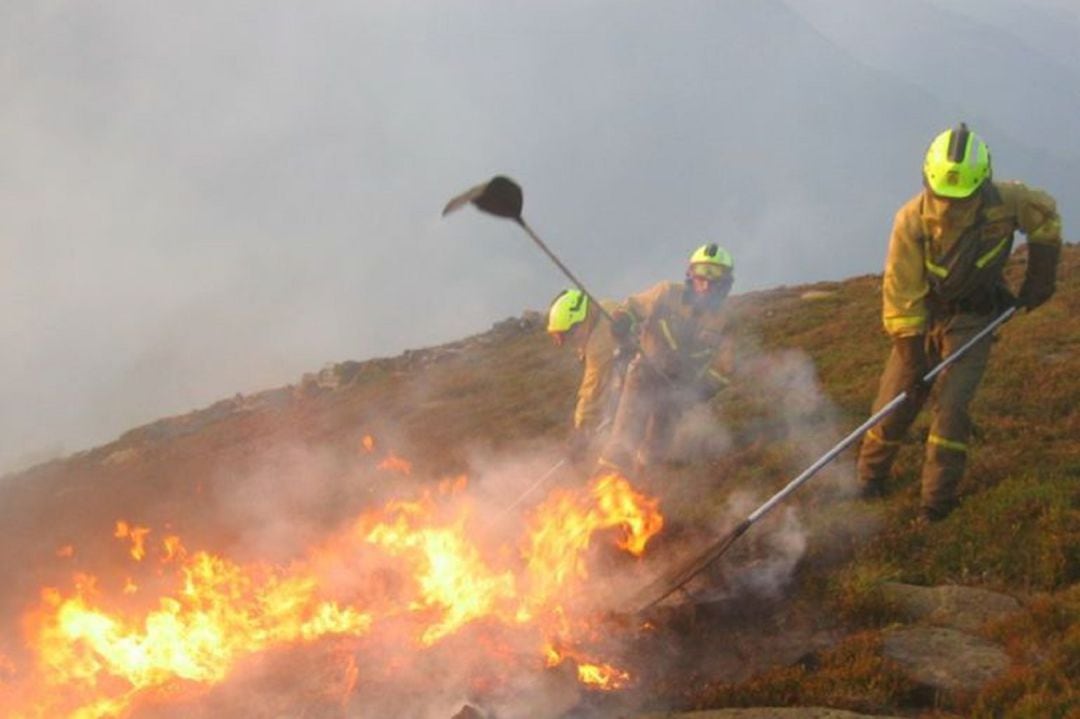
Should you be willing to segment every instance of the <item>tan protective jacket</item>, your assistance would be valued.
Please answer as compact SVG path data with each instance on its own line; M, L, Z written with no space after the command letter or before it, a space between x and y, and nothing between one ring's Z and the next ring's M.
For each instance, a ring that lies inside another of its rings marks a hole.
M578 351L579 358L584 364L583 378L579 387L574 415L574 428L591 432L597 430L605 415L609 392L614 381L615 351L618 345L611 332L610 322L599 313L590 309L580 329L583 339ZM615 301L601 300L600 305L611 314L620 307Z
M1061 242L1061 223L1054 199L1044 191L1030 188L1018 182L992 182L969 201L944 201L925 190L903 205L896 214L890 239L883 280L883 321L886 331L893 337L912 336L926 331L931 303L946 304L964 300L979 291L986 291L1002 284L1002 270L1010 253L1015 230L1025 233L1029 243L1059 246Z
M729 376L734 368L734 357L731 343L725 334L728 317L721 300L704 306L682 282L661 282L648 290L628 298L625 305L641 322L641 351L655 367L680 384L702 383L717 391L730 383Z

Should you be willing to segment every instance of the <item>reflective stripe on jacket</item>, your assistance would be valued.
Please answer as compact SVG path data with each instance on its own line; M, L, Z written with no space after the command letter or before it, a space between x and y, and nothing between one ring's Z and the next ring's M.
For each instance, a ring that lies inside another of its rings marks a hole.
M630 311L642 321L641 350L653 364L672 379L681 382L705 381L717 388L726 385L733 366L733 355L730 342L725 338L727 315L720 298L713 302L700 302L682 282L662 282L644 292L631 296L626 303Z
M924 190L906 203L896 214L890 239L883 280L883 321L886 331L893 336L907 336L925 332L929 313L928 300L947 303L965 299L977 291L988 291L1002 283L1002 270L1010 252L1014 231L1025 233L1030 244L1061 245L1061 223L1054 200L1049 194L1016 182L989 183L970 201L945 201Z

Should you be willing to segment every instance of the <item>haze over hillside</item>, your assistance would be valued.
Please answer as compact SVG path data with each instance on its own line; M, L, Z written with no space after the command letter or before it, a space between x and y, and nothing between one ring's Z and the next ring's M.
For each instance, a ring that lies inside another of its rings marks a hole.
M1080 140L1068 125L1077 115L1076 15L1053 2L1031 3L828 3L730 0L667 6L644 2L320 3L318 7L212 5L193 13L140 3L11 5L1 9L0 118L0 339L0 469L101 443L138 423L291 381L329 361L385 356L471 334L525 308L542 308L566 282L511 226L467 214L441 222L436 215L449 195L501 171L525 186L527 219L597 294L620 296L681 272L686 253L707 238L729 246L738 264L738 291L879 272L892 211L916 189L923 150L934 133L963 118L987 135L1001 177L1019 177L1056 194L1069 234L1080 198Z

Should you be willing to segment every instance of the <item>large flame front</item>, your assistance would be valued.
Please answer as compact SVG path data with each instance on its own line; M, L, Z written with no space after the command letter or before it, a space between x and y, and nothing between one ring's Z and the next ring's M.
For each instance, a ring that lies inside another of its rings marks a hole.
M588 575L587 549L598 530L618 529L618 547L638 556L663 524L655 501L635 492L623 477L605 474L576 490L556 490L530 514L516 554L501 547L488 551L474 536L473 510L464 478L443 484L411 501L395 500L356 519L347 531L332 537L290 565L240 564L204 551L188 552L174 534L149 544L150 530L119 519L115 537L129 542L133 561L153 556L155 571L137 583L130 577L107 583L89 575L77 575L70 589L47 588L26 621L32 664L25 672L0 654L0 689L12 688L0 702L4 715L18 718L75 717L82 719L127 715L140 698L175 690L179 683L196 693L223 681L241 660L264 651L330 636L359 639L405 622L418 653L478 622L537 633L539 663L574 662L581 683L605 689L618 688L632 679L625 671L588 656L575 645L588 632L586 620L567 607ZM351 692L360 669L350 660L345 684Z

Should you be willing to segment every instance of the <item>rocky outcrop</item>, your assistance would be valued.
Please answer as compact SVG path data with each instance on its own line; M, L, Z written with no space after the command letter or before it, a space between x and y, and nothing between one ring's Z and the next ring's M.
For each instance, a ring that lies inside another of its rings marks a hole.
M908 621L947 627L970 633L977 632L987 621L1001 618L1022 608L1020 604L1014 597L982 589L952 585L928 587L892 582L886 582L881 587L885 599L898 608Z
M927 587L890 582L882 586L883 595L913 624L891 628L884 633L883 655L900 666L905 673L930 694L937 705L957 705L1006 671L1011 663L1002 647L976 634L988 621L1001 618L1020 609L1020 603L1013 597L981 589L954 585Z
M1009 659L1001 647L985 639L950 628L926 626L900 627L885 633L883 649L884 656L900 665L909 676L919 684L933 691L937 704L951 704L964 695L974 693L1008 669Z
M898 612L903 621L883 632L881 654L901 670L916 685L916 692L929 707L963 709L972 697L988 683L1008 670L1011 661L1002 647L977 634L987 622L1002 618L1021 609L1021 603L1013 597L982 589L952 585L928 587L892 582L881 584L882 595ZM829 708L797 707L786 708L757 707L688 712L660 712L640 715L637 719L828 719L852 719L869 715Z

